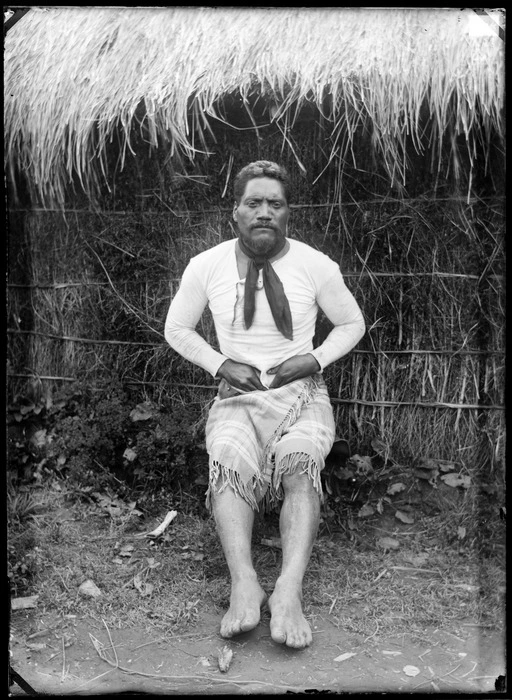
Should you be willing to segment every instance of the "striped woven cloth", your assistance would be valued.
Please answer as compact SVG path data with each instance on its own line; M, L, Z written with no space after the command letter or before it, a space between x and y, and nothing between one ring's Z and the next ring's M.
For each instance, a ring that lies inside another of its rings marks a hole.
M260 501L264 509L272 507L282 498L281 476L298 468L309 474L318 493L321 494L320 474L335 437L335 428L332 410L326 386L321 373L296 381L279 388L266 391L256 391L223 398L224 394L221 390L211 407L206 427L206 445L209 455L210 478L206 501L207 507L211 509L211 491L229 485L257 511ZM217 482L222 477L220 486Z

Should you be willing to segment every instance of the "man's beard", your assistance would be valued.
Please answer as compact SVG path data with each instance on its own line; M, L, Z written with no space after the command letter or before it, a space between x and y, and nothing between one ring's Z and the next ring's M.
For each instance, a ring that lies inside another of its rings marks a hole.
M272 257L278 253L281 250L285 243L285 238L276 234L274 237L259 236L254 239L250 237L249 241L243 239L244 247L250 250L255 256L262 257ZM275 228L270 229L275 233L277 233Z

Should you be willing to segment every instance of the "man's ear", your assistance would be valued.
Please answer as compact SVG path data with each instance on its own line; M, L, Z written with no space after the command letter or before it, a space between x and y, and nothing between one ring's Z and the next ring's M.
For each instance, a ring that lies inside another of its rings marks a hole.
M235 201L233 208L233 218L236 223L237 221L237 210L238 206L236 202Z

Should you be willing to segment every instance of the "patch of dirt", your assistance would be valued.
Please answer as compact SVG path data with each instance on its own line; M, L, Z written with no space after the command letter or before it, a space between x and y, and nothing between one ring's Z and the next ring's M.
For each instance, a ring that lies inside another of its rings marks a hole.
M38 594L37 607L11 611L10 665L23 681L11 677L10 695L24 696L23 679L37 693L56 695L166 694L275 694L314 692L365 692L486 693L503 688L506 672L503 615L505 545L503 523L497 521L497 506L480 501L474 524L465 494L449 486L436 488L423 480L416 491L402 492L380 512L377 498L372 499L373 508L345 506L340 496L336 511L325 508L323 524L305 580L305 612L313 630L313 646L298 652L271 641L268 609L255 630L226 641L219 636L220 620L230 595L226 567L212 524L182 511L163 536L153 541L140 535L153 530L161 520L138 515L133 503L98 494L69 493L59 484L51 488L48 504L25 527L38 546L26 547L27 555L37 553L39 567L30 587L14 596ZM277 515L256 522L254 554L263 587L270 593L280 567L280 546L271 543L279 535ZM79 596L78 588L86 578L104 590L99 604ZM228 672L220 672L217 656L226 645L234 653ZM429 514L428 500L440 511L440 494L447 499L444 517ZM19 533L11 533L21 562ZM477 549L474 536L475 527L484 543Z
M312 691L351 692L413 692L474 693L492 692L505 674L505 650L503 634L469 623L460 622L448 624L446 629L425 629L423 633L382 639L376 634L370 639L336 627L336 618L326 614L312 616L314 643L305 650L293 650L273 642L270 636L268 612L264 612L262 620L256 629L230 640L223 640L218 633L220 615L212 612L204 613L188 633L167 637L152 628L110 629L99 619L59 618L30 609L12 612L11 627L11 666L36 692L57 695L79 695L127 693L150 694L275 694ZM222 673L218 665L218 653L227 645L234 653L228 672ZM11 688L11 696L26 694L15 682Z

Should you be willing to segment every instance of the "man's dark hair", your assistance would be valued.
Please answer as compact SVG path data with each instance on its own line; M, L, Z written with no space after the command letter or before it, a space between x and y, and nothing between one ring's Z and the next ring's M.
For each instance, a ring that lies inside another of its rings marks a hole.
M275 179L282 183L285 197L288 204L290 200L291 190L291 182L288 173L284 167L270 161L260 160L249 164L240 170L236 176L234 182L234 194L237 204L239 204L248 182L253 179L266 177Z

